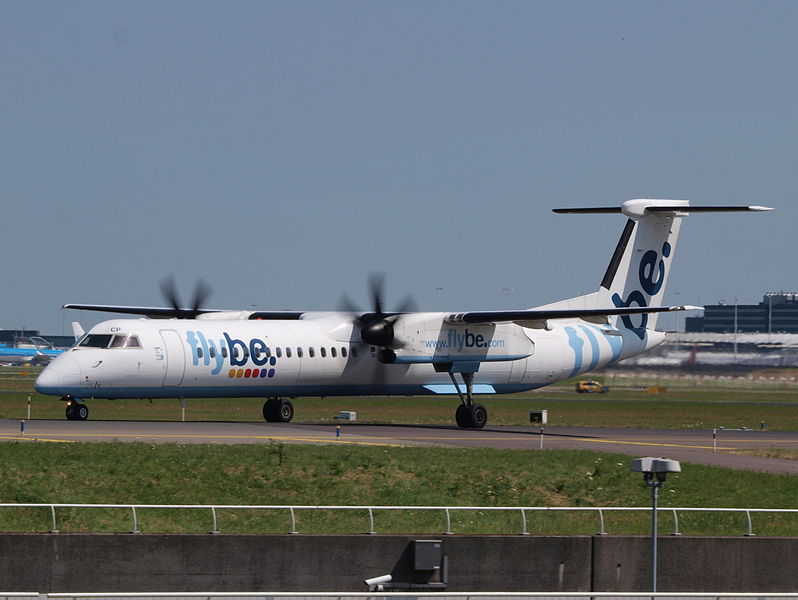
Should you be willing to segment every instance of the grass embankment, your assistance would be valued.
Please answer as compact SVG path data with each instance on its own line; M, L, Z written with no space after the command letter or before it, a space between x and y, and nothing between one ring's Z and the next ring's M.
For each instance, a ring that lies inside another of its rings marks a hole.
M503 506L650 506L650 492L637 474L630 473L628 456L582 451L517 451L488 449L384 448L268 444L235 446L119 444L106 443L42 444L11 442L0 444L0 501L34 503L229 504ZM661 495L661 506L703 506L780 508L797 506L798 480L790 476L734 471L683 463L683 473L670 477ZM57 512L59 531L126 532L132 527L130 510L90 509L62 509ZM146 510L139 511L139 526L144 533L167 532L205 533L211 529L211 511ZM219 529L223 532L286 533L292 525L287 511L219 510ZM299 511L297 529L303 533L366 533L369 525L367 512ZM446 526L443 512L375 512L378 533L440 534ZM593 534L600 525L596 513L528 513L528 530L534 534ZM456 533L519 533L520 513L452 512L452 530ZM681 513L680 530L687 534L741 535L747 528L744 514L717 515ZM1 508L0 531L47 531L50 527L49 509ZM754 531L759 535L798 535L798 515L754 515ZM644 534L650 529L648 513L606 515L608 533ZM666 533L674 528L670 513L661 513L661 532Z
M798 384L792 380L792 370L754 372L744 378L690 377L643 375L597 377L610 387L609 394L576 394L571 380L534 392L505 396L484 396L480 399L487 407L492 425L525 425L529 423L528 410L547 408L550 426L578 426L700 429L749 427L756 430L763 421L768 430L798 430ZM451 396L426 396L422 397L299 398L295 402L295 420L299 422L332 422L339 410L357 410L359 423L452 424L457 399ZM31 396L31 416L35 419L64 419L64 405L55 398L36 394L32 384L39 369L2 368L0 372L0 418L23 419L27 414L27 398ZM89 400L92 420L181 420L181 410L177 400ZM262 398L241 399L188 399L186 416L191 421L262 421ZM650 393L652 387L666 388L661 393Z

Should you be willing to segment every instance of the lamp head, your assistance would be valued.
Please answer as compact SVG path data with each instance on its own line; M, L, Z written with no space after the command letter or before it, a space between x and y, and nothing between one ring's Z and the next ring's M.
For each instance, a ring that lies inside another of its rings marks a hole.
M668 473L677 473L681 472L680 462L672 459L651 457L638 458L633 460L630 466L630 471L643 473L646 479L649 480L655 476L658 481L664 481Z

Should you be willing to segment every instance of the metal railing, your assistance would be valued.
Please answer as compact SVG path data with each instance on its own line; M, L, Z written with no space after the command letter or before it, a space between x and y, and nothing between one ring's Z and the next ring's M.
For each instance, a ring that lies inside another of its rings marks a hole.
M660 600L798 600L798 592L778 593L700 592L484 592L210 592L196 592L62 593L41 594L36 592L0 592L0 600L28 600L35 597L44 600L132 600L136 599L159 600L370 600L401 598L407 600L500 600L591 600L595 598L606 600L634 600L645 598Z
M210 512L211 524L210 534L220 533L217 516L217 510L273 510L289 512L291 525L289 533L294 534L298 533L296 515L298 511L320 510L335 511L366 511L368 515L369 534L376 534L375 511L440 511L445 519L445 529L442 533L446 535L454 534L451 516L453 512L465 511L480 512L514 512L519 514L520 535L528 535L527 514L534 512L591 512L597 515L599 528L598 535L607 535L605 513L651 512L651 507L531 507L423 506L281 505L229 505L127 504L30 503L0 503L0 508L49 508L52 522L50 533L58 533L56 509L74 508L81 509L124 509L130 511L132 524L131 533L140 533L138 511L144 509L189 510L206 510ZM679 513L736 513L745 515L748 529L742 534L749 537L754 535L752 514L798 514L798 509L748 508L720 508L679 507L675 508L658 508L659 513L672 513L674 525L673 535L682 535L679 526Z

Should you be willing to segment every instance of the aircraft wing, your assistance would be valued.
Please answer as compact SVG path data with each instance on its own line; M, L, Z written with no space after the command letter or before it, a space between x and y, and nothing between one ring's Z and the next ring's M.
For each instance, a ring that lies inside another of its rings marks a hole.
M477 323L488 323L511 322L523 323L528 322L541 322L556 319L570 319L579 318L587 320L596 320L611 316L617 316L690 310L703 310L703 307L693 306L666 306L662 307L617 307L598 309L566 309L538 310L534 309L517 311L508 310L502 311L475 311L448 315L446 319L452 322Z
M194 311L191 309L178 309L167 307L118 306L114 305L74 304L66 304L61 308L68 309L83 310L137 315L146 316L152 318L171 318L185 316L185 312L194 312L200 314L218 312L223 312L218 309L197 309Z
M209 315L205 318L219 315L215 318L228 318L258 320L297 320L303 315L305 311L229 311L221 309L198 309L163 307L122 306L118 305L74 304L65 304L62 308L67 309L95 311L123 314L138 315L156 319L183 318L196 318L200 315Z

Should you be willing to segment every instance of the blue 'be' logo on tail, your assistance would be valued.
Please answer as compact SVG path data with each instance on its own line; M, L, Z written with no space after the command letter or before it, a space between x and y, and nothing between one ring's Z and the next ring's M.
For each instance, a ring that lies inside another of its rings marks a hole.
M617 293L612 295L612 301L616 308L629 307L635 305L641 307L648 307L648 301L643 290L649 297L656 295L661 289L665 279L665 265L664 261L655 250L647 250L641 259L638 272L640 286L643 291L637 290L632 290L624 301ZM643 313L640 325L636 327L632 324L631 315L625 315L621 317L624 327L630 330L643 340L645 336L645 332L648 321L648 315ZM661 255L665 258L670 257L671 249L670 243L664 242Z

